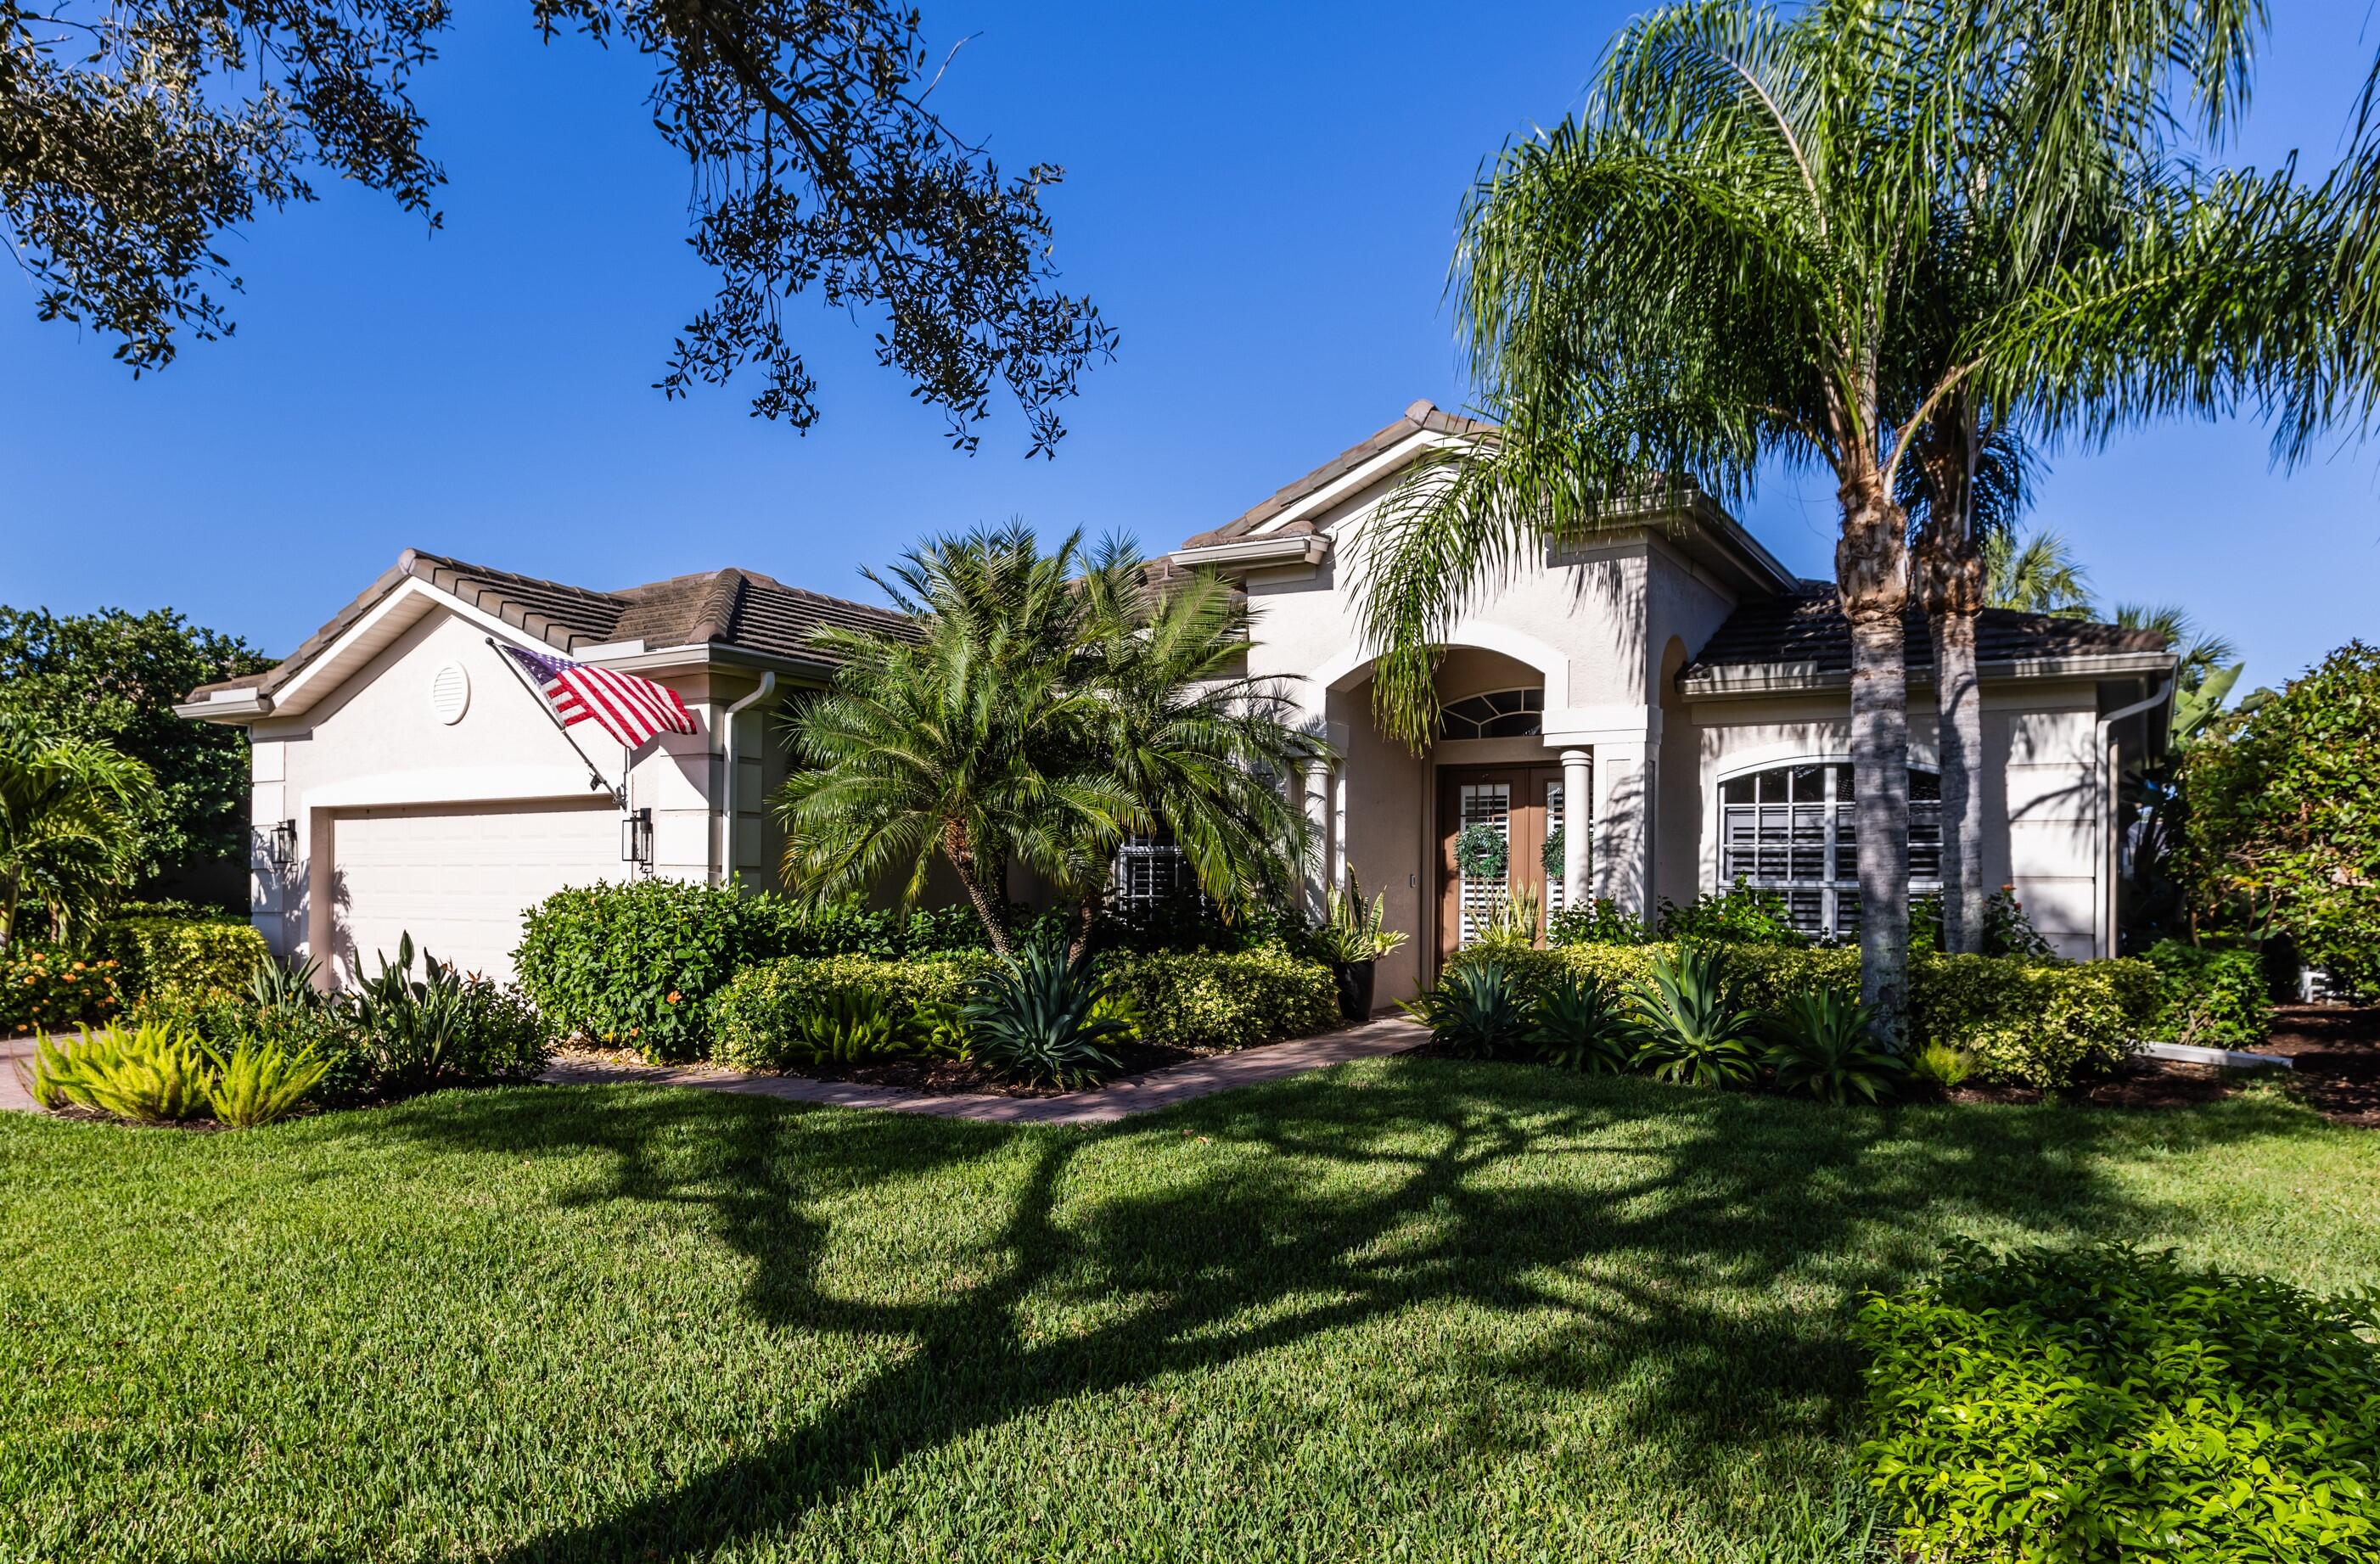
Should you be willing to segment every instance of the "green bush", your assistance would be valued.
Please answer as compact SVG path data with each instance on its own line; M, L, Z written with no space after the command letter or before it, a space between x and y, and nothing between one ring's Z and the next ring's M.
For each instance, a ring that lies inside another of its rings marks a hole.
M2372 1296L2326 1301L2269 1278L2184 1270L2172 1256L2112 1247L1998 1255L1962 1242L1938 1279L1892 1296L1869 1296L1854 1323L1853 1338L1871 1356L1865 1374L1875 1437L1861 1447L1872 1485L1894 1509L1901 1546L1911 1558L2078 1563L2124 1558L2174 1564L2355 1560L2380 1557L2380 1355L2368 1337L2380 1325Z
M787 920L782 901L681 880L652 879L620 884L601 883L558 891L528 913L515 959L520 988L555 1034L634 1049L657 1061L691 1060L710 1050L711 998L746 965L783 952Z
M879 1012L888 1015L911 1051L935 1051L939 1046L934 1034L973 985L993 968L993 959L983 954L955 953L895 963L864 956L784 957L749 966L734 977L712 1001L713 1059L742 1068L768 1070L814 1062L812 1049L821 1024L831 1025L837 1013Z
M95 956L119 964L118 986L128 1000L195 1001L240 990L259 964L270 958L262 935L248 922L168 915L115 918L100 926L91 944Z
M2159 973L2162 1006L2151 1034L2161 1040L2220 1048L2253 1047L2264 1042L2270 1028L2271 1008L2261 953L2248 947L2202 947L2168 938L2150 947L2143 958Z
M0 1037L25 1032L55 1032L87 1024L103 1024L113 1020L122 1007L118 964L112 959L80 955L65 948L18 941L0 952Z
M2083 963L2033 962L2015 957L1930 956L1911 960L1911 1048L1937 1043L1970 1051L1976 1072L1985 1078L2056 1088L2119 1063L2150 1031L2163 1000L2157 971L2136 959ZM1822 988L1858 988L1858 951L1849 947L1790 947L1736 943L1724 946L1728 971L1741 1005L1764 1015L1775 1014L1795 995ZM1596 980L1619 992L1642 987L1669 946L1575 945L1545 950L1465 951L1451 965L1492 960L1505 965L1528 992L1541 994L1566 974Z
M1658 939L1680 942L1700 940L1791 947L1806 947L1812 940L1792 925L1789 907L1779 892L1752 889L1745 876L1739 876L1725 892L1699 894L1683 907L1664 900L1658 919Z
M1567 906L1552 915L1548 923L1548 943L1556 947L1603 944L1629 946L1646 944L1653 937L1645 923L1609 898L1597 898L1581 906Z
M1277 1038L1308 1035L1331 1028L1340 1022L1335 978L1327 964L1297 956L1277 945L1238 952L1109 954L1101 964L1140 1009L1145 1040L1160 1046L1233 1049Z

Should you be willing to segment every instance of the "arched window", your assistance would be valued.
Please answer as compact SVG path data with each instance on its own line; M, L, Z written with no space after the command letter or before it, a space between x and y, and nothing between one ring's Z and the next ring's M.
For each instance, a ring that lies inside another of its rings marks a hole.
M1544 702L1542 686L1487 693L1448 703L1441 709L1438 729L1438 738L1456 740L1535 736L1542 734Z
M1848 763L1795 763L1729 779L1721 784L1721 883L1726 886L1742 875L1755 888L1775 891L1784 898L1797 927L1814 936L1848 940L1857 933L1859 910L1852 770ZM1912 896L1938 892L1941 858L1940 791L1937 772L1911 768L1910 890Z

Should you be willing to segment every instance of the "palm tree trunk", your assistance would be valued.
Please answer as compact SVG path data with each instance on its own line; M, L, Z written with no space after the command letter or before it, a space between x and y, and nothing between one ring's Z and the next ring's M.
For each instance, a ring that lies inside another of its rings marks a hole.
M1945 950L1952 953L1981 953L1985 898L1983 862L1982 739L1976 649L1977 622L1985 592L1981 553L1971 545L1929 540L1920 554L1922 593L1928 616L1935 666L1942 831L1941 869Z
M1870 471L1849 478L1842 485L1843 532L1837 548L1838 592L1852 636L1851 721L1860 906L1861 987L1875 1037L1888 1047L1900 1047L1906 1036L1908 915L1908 740L1903 611L1907 601L1905 514L1890 498L1879 475Z
M963 884L972 904L985 928L993 952L1005 959L1013 955L999 907L993 903L981 880L976 857L970 849L965 831L959 822L953 819L945 823L941 849Z

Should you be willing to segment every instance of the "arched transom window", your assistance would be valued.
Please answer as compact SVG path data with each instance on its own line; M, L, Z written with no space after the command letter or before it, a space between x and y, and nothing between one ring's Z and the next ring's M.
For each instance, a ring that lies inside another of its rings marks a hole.
M1438 732L1439 739L1457 740L1535 736L1540 735L1543 728L1544 695L1542 686L1490 692L1447 703L1440 711Z
M1795 763L1729 779L1721 784L1721 885L1744 876L1755 888L1778 891L1784 899L1797 927L1814 936L1850 940L1857 931L1859 911L1852 769L1848 763ZM1910 888L1913 896L1940 891L1941 835L1939 778L1934 771L1911 769Z

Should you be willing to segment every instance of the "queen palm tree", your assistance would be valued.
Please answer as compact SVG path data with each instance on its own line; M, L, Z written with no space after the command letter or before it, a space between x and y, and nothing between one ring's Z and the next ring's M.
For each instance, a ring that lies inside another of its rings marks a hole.
M0 951L18 934L20 913L28 903L42 909L53 939L69 939L91 924L107 901L138 872L136 816L153 795L154 781L146 766L103 743L47 738L21 717L0 712Z
M995 949L1006 955L1005 869L1019 863L1079 904L1078 951L1121 841L1129 833L1169 833L1209 898L1232 911L1283 882L1305 855L1305 821L1279 783L1319 747L1288 720L1292 708L1281 691L1231 672L1245 649L1247 611L1220 581L1199 575L1158 583L1130 548L1112 543L1087 554L1076 534L1045 555L1022 526L931 541L876 580L914 625L914 633L842 628L820 632L819 647L842 663L831 688L795 714L789 737L797 770L777 797L788 880L806 895L826 902L891 885L914 904L938 860L954 872Z
M2177 76L2209 118L2235 110L2262 10L2255 0L1941 5L1821 0L1789 16L1735 0L1704 0L1641 17L1615 41L1578 119L1504 150L1466 200L1452 287L1481 408L1500 426L1496 439L1417 473L1382 516L1365 558L1366 629L1382 653L1376 690L1384 724L1417 745L1429 732L1435 643L1471 594L1497 576L1528 538L1587 531L1687 480L1732 498L1769 462L1820 467L1835 479L1840 504L1835 588L1851 632L1863 995L1888 1038L1901 1028L1907 933L1907 730L1903 634L1908 517L1895 492L1914 441L1962 398L1993 420L2093 432L2155 413L2244 395L2301 314L2276 326L2273 307L2307 289L2260 241L2303 214L2288 182L2207 182L2107 154L2166 112ZM1975 316L1946 330L1938 309L1908 307L1937 262L1934 227L1985 143L2031 149L1971 241L2004 250ZM2141 231L2073 260L2063 249L2070 212L2102 210L2118 177ZM2236 282L2211 280L2228 265L2267 291L2233 314ZM2143 359L2140 344L2160 333L2189 347Z

